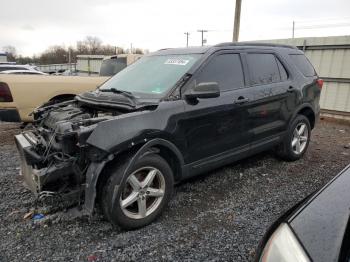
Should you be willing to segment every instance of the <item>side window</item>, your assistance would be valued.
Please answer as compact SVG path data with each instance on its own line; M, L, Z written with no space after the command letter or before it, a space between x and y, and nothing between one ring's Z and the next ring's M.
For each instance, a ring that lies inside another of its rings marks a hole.
M281 81L286 81L288 78L288 74L285 68L279 60L278 58L275 58L277 62L278 66L281 79Z
M305 76L315 76L316 74L316 73L312 65L309 61L304 55L300 54L294 54L290 55L291 59L297 67L303 74Z
M280 82L280 75L277 63L274 54L261 54L256 53L252 54L247 54L247 62L250 73L251 85L261 85L273 83Z
M216 56L206 65L197 78L196 81L197 84L203 82L217 82L219 86L221 91L233 90L244 86L244 77L243 72L242 65L239 54L223 54Z

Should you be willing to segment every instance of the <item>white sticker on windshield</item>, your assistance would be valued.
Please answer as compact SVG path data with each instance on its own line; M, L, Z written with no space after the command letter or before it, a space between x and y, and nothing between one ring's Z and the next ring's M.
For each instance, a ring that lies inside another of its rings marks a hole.
M180 59L173 58L166 60L164 64L173 65L183 65L183 66L187 64L189 61L190 60Z

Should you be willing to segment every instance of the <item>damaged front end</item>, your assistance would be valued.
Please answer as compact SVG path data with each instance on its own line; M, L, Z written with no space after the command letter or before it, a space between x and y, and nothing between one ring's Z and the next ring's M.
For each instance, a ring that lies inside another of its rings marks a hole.
M19 152L21 163L21 174L27 187L39 198L57 195L61 198L66 199L75 199L80 202L86 187L86 171L90 168L92 163L103 163L103 160L108 158L109 153L105 151L88 144L86 141L99 123L113 118L126 112L114 108L98 108L94 106L83 105L79 100L74 100L36 109L34 113L34 119L33 128L15 136L16 144Z
M85 172L92 161L98 161L106 157L108 153L86 144L87 139L99 122L108 120L121 113L114 111L104 112L81 107L77 102L70 102L37 109L34 114L35 122L32 130L26 131L21 134L15 136L16 144L20 155L21 163L21 173L28 188L39 196L47 194L58 194L62 196L69 194L79 194L82 190L85 180Z
M79 95L73 100L37 108L33 113L34 118L33 127L14 137L19 152L21 163L21 174L26 185L40 199L50 196L59 196L60 199L84 203L85 210L89 213L93 211L96 194L96 187L98 178L105 164L113 159L116 152L114 147L125 144L118 138L125 138L125 134L134 135L131 131L137 122L129 119L138 115L141 119L144 113L155 109L158 105L159 100L141 99L125 93L114 90L101 92L97 90ZM133 127L127 130L126 125Z

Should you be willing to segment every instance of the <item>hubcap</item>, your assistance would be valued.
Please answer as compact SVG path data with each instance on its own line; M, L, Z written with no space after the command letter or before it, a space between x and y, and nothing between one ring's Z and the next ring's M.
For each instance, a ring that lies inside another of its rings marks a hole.
M143 167L133 172L128 178L125 186L120 198L120 205L123 212L127 216L134 219L139 219L144 218L148 216L154 212L159 206L164 196L165 188L165 180L163 174L157 169L153 167Z
M305 149L308 141L308 129L305 123L299 123L296 127L293 133L293 137L291 143L292 149L294 153L298 155L302 153Z

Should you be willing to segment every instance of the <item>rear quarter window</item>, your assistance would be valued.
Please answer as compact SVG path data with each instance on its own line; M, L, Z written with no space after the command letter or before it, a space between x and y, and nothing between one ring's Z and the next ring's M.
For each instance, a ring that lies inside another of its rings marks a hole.
M298 54L291 54L290 57L292 61L303 75L308 77L317 75L312 65L309 61L305 56L306 55Z
M251 53L247 55L247 60L248 66L250 73L251 85L261 85L279 82L281 81L280 74L277 62L275 57L273 54L265 53Z

